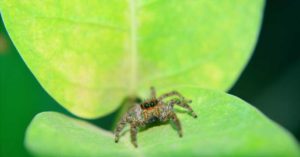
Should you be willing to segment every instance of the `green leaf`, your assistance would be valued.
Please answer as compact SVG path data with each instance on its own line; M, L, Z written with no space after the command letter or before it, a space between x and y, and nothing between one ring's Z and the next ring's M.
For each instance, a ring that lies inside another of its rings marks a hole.
M91 0L87 1L77 0L26 1L12 0L6 1L0 0L0 9L7 29L12 40L26 63L37 79L49 94L55 98L60 104L73 113L83 118L95 118L110 113L118 107L125 96L139 94L138 91L147 91L150 86L172 89L182 86L194 86L222 90L228 90L235 81L251 55L259 31L263 10L264 0L239 0L223 1L201 0L194 1L164 0L130 0L126 1L114 0L109 1Z
M300 156L299 145L288 132L270 120L255 108L243 101L233 96L224 93L205 90L201 90L194 88L183 88L179 90L194 101L191 105L198 115L197 119L192 118L189 114L183 112L184 110L176 108L178 116L183 127L183 137L180 139L177 133L169 124L164 124L148 128L138 133L138 140L139 148L134 148L130 142L128 128L125 129L125 136L122 136L119 143L114 143L114 139L112 133L100 129L83 121L74 119L58 113L52 112L47 112L41 113L36 116L27 130L26 139L26 146L34 155L41 156L143 156L241 156Z

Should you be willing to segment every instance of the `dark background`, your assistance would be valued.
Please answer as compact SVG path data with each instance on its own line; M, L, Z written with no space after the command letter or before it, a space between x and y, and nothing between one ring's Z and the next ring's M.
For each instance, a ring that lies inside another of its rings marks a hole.
M300 140L300 0L269 0L266 5L262 28L254 53L248 65L234 86L229 92L245 100L256 107L269 117L289 130Z
M229 92L245 100L256 107L269 117L290 131L300 141L300 39L300 0L267 0L262 28L254 53L248 65L237 82ZM24 137L26 128L34 116L38 113L44 111L53 110L69 114L48 95L42 88L24 63L9 39L1 19L0 22L0 117L0 156L29 156L24 147ZM96 119L93 123L100 123Z

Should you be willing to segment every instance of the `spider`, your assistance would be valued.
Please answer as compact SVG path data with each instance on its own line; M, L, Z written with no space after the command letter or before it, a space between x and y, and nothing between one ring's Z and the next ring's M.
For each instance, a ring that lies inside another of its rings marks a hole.
M193 102L184 98L180 93L176 91L172 91L168 93L162 95L157 98L156 95L156 91L153 86L150 88L151 94L151 98L147 99L139 104L134 105L133 107L129 109L121 119L117 126L115 130L115 142L117 143L119 140L120 133L128 122L130 125L131 141L134 146L138 148L137 141L137 134L138 128L143 127L155 122L166 122L170 120L173 121L176 127L179 137L182 137L182 130L180 122L175 113L173 109L174 105L177 105L187 109L195 119L197 116L192 109L192 108L187 104ZM167 102L162 101L170 96L176 96L179 98L174 98Z

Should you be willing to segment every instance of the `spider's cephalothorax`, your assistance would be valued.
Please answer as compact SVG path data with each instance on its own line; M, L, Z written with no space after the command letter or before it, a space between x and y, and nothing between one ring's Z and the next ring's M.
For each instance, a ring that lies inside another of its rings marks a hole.
M187 104L193 102L184 98L181 94L176 91L169 92L164 94L157 98L155 90L152 86L151 88L151 98L146 100L139 104L137 104L130 109L128 111L122 118L118 124L115 131L115 142L118 142L120 133L127 123L131 124L130 125L131 137L131 141L134 146L137 147L137 138L136 140L137 132L139 127L144 127L148 124L158 121L161 122L165 122L171 120L173 121L177 128L179 136L182 137L182 130L180 122L175 113L173 109L174 105L177 105L187 109L195 119L197 116L192 109L192 108ZM172 96L176 96L176 98L170 99L167 103L164 99Z

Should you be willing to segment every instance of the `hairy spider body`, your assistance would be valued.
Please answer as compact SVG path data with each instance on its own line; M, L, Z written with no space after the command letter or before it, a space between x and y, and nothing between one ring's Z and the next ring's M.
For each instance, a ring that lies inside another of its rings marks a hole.
M180 122L175 113L173 109L174 105L180 106L189 110L194 118L198 116L192 111L192 108L187 104L193 102L190 100L186 100L181 94L176 91L174 91L164 94L157 98L156 99L156 94L155 89L151 86L151 98L144 101L140 104L136 104L130 109L128 111L122 118L118 124L115 131L115 142L118 142L120 133L127 123L131 124L130 125L131 139L132 144L137 148L137 139L136 139L138 128L147 126L149 124L156 122L166 122L170 120L173 121L177 129L179 136L182 137L182 130ZM167 102L163 102L164 99L172 96L176 96L179 98L174 98Z

